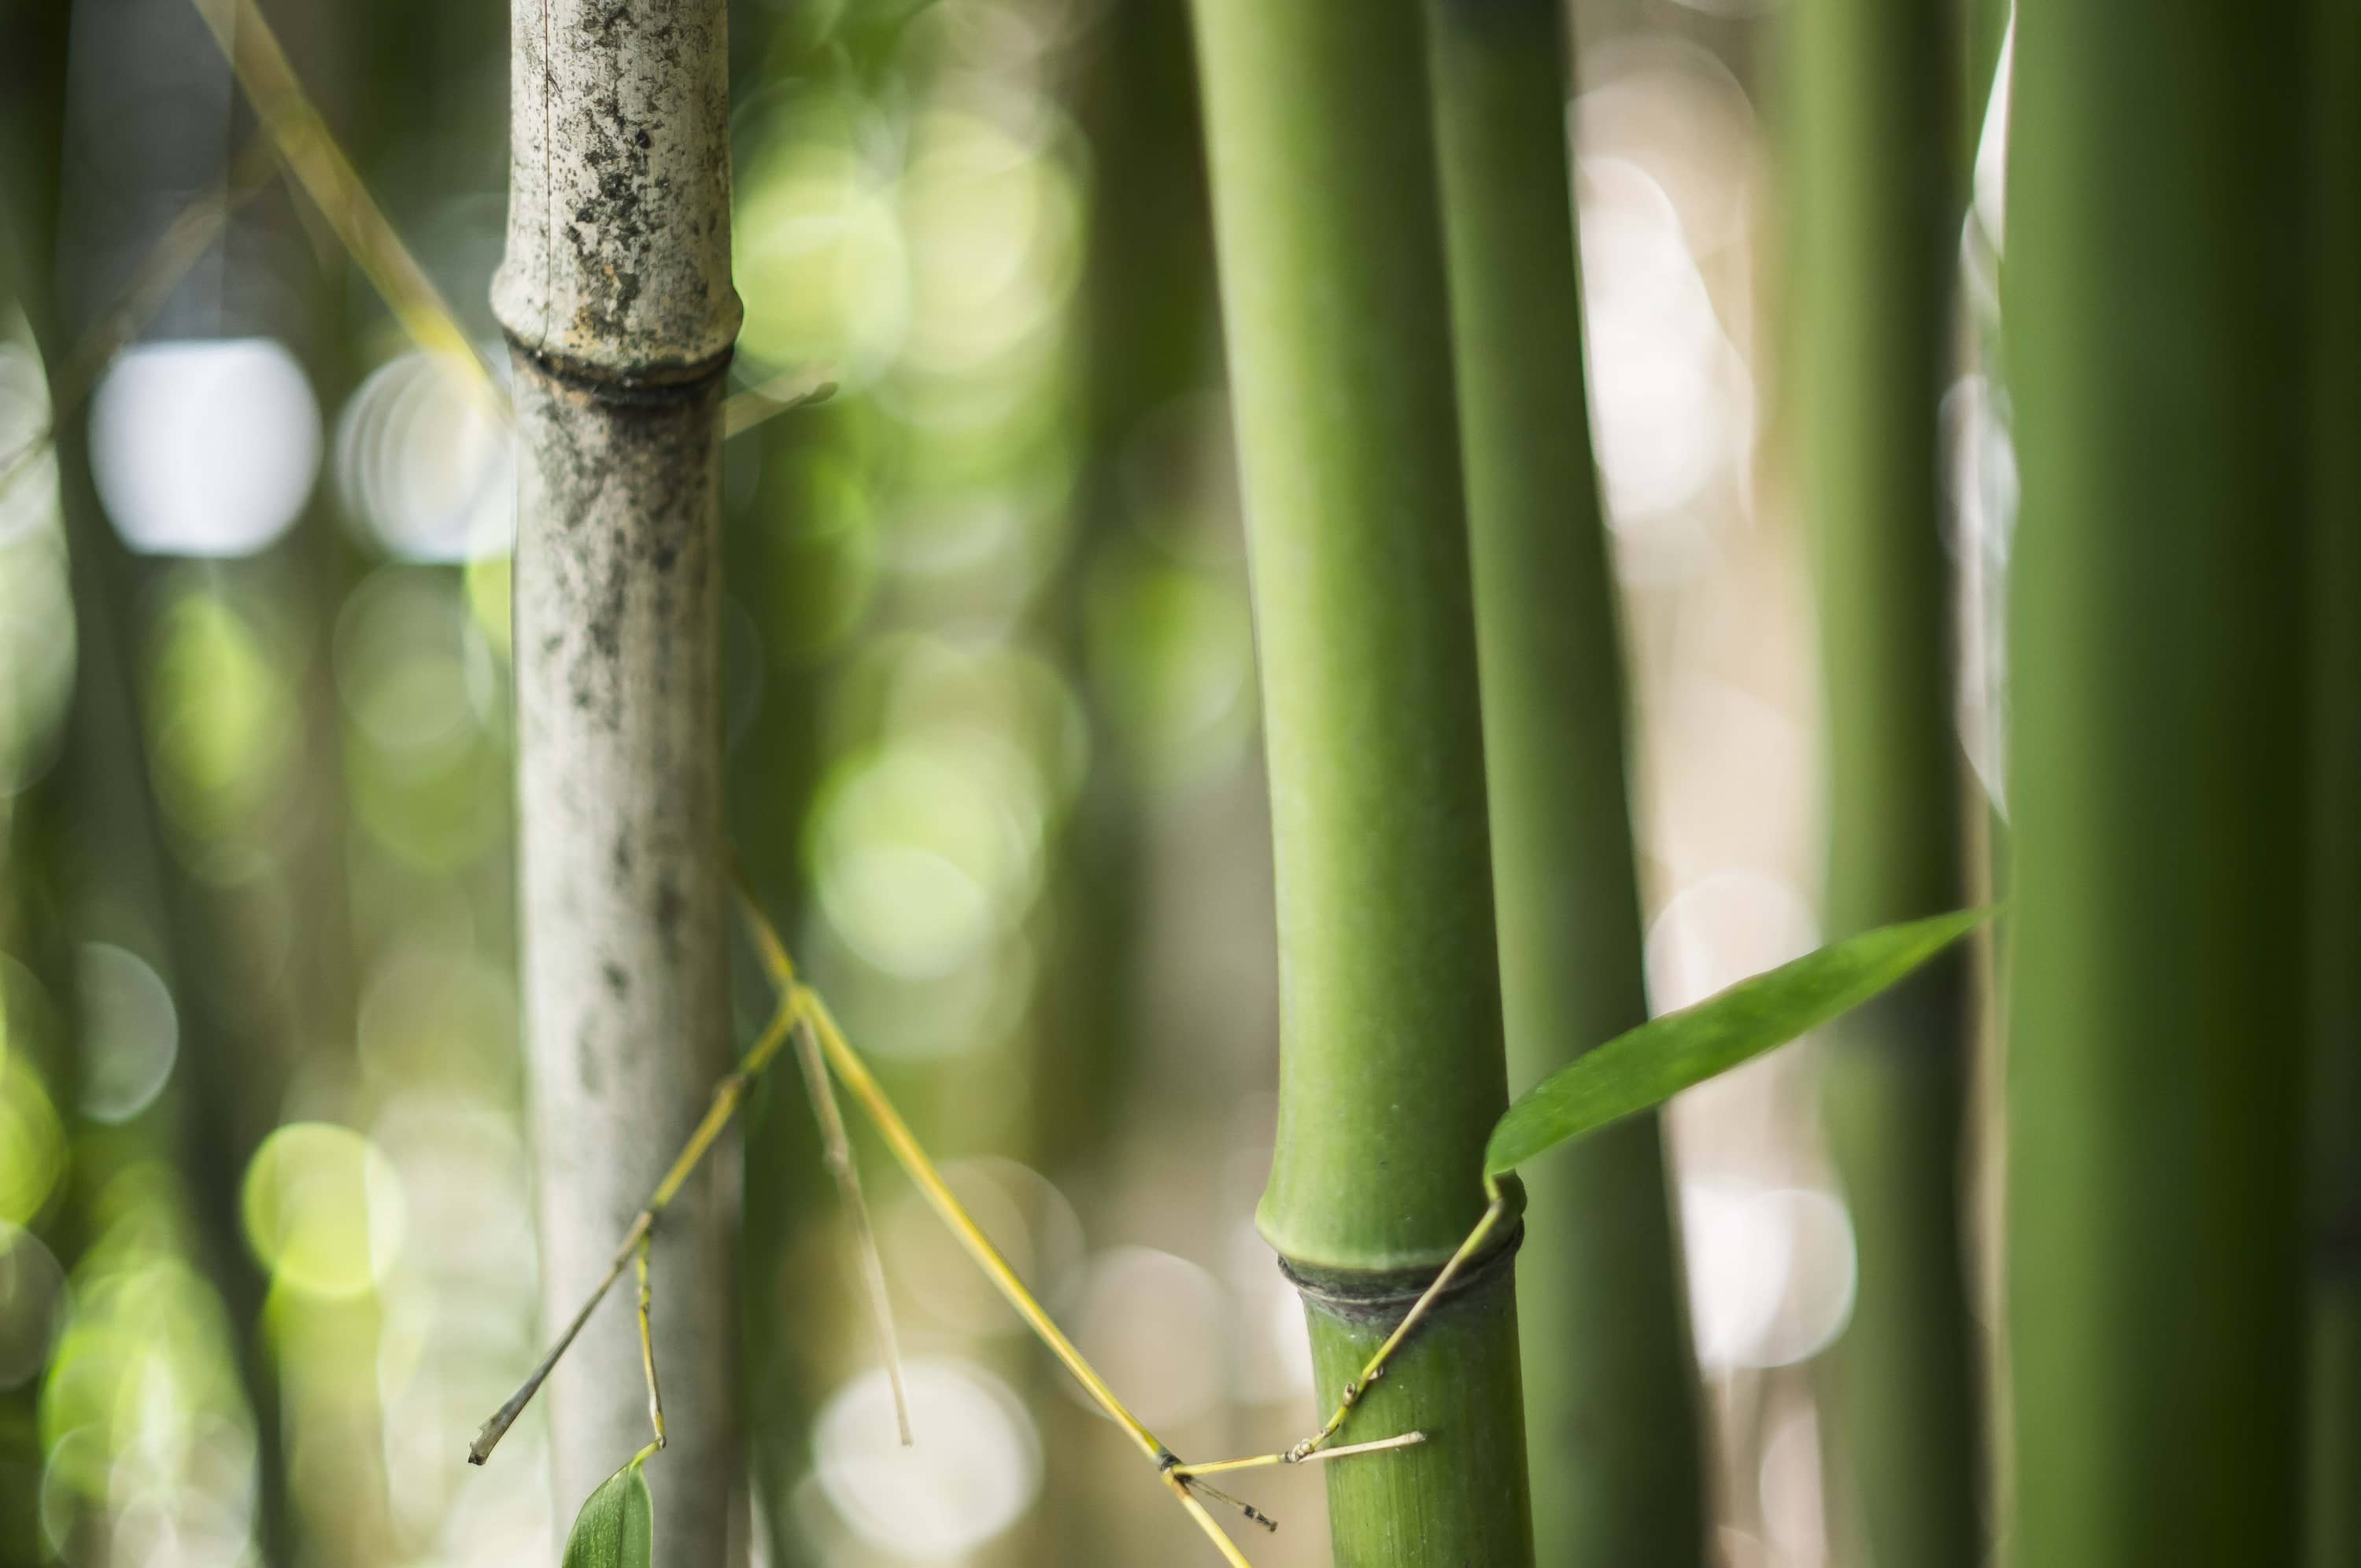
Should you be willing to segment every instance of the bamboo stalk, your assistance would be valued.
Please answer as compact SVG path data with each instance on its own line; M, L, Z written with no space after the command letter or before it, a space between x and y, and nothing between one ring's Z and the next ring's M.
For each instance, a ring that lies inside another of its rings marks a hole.
M1954 16L1927 1L1803 0L1790 10L1786 126L1794 193L1795 372L1790 404L1817 562L1828 767L1826 923L1831 938L1957 906L1965 900L1960 750L1953 733L1951 580L1941 535L1938 407L1947 377L1962 183L1953 153ZM1828 1434L1836 1469L1853 1480L1862 1562L1963 1568L1983 1561L1982 1442L1961 1223L1968 1038L1964 961L1956 954L1828 1032L1822 1112L1856 1230L1860 1288L1846 1334L1824 1365Z
M1304 1294L1319 1398L1334 1403L1479 1215L1481 1146L1505 1099L1470 586L1422 17L1413 2L1199 0L1196 8L1222 284L1255 590L1278 871L1282 1044L1279 1143L1258 1223ZM1337 1562L1524 1564L1532 1561L1510 1255L1503 1244L1428 1319L1344 1436L1424 1430L1432 1442L1325 1468Z
M200 886L164 850L135 674L138 604L149 585L107 521L93 486L82 405L90 388L85 374L104 338L149 311L167 274L184 269L188 235L208 225L198 203L182 212L117 297L77 337L61 314L56 266L87 264L80 250L59 247L70 120L66 100L67 8L26 7L0 21L0 285L23 310L50 375L49 427L20 455L53 445L74 622L76 674L58 767L16 809L48 816L41 829L61 837L73 861L73 894L129 925L98 932L132 939L180 1000L181 1067L155 1111L140 1120L185 1181L191 1201L189 1255L225 1308L233 1363L227 1372L254 1418L253 1560L269 1568L291 1562L296 1532L290 1505L284 1427L273 1360L259 1333L267 1283L254 1267L238 1215L239 1180L252 1144L241 1136L240 1093L252 1097L256 1082L240 1075L236 1038L187 1002L186 978L217 966L219 933ZM0 488L27 470L15 455L0 454ZM86 930L87 909L72 908L58 937ZM24 1551L40 1552L36 1533L26 1536ZM232 180L249 168L241 155Z
M1501 982L1512 1085L1529 1086L1584 1049L1645 1021L1641 915L1626 787L1623 661L1591 447L1565 113L1566 38L1556 0L1430 0L1429 14L1475 583ZM1529 1179L1534 1208L1520 1281L1537 1545L1551 1562L1697 1563L1704 1551L1697 1381L1678 1273L1658 1117L1651 1113L1588 1141Z
M2303 896L2305 539L2302 180L2306 69L2300 0L2228 7L2180 0L2143 7L2136 27L2103 0L2048 0L2023 9L2016 43L2004 308L2023 494L2012 573L2014 949L2010 992L2008 1295L2015 1456L2014 1560L2024 1568L2291 1562L2299 1525Z
M2343 0L2317 0L2312 8L2315 131L2309 175L2316 205L2312 252L2312 496L2313 667L2312 734L2316 738L2312 818L2319 840L2312 857L2313 1058L2312 1350L2307 1562L2314 1568L2345 1568L2361 1560L2361 821L2353 809L2361 790L2361 292L2353 283L2361 264L2361 9Z
M512 10L511 181L507 253L493 287L493 307L511 342L520 455L519 535L514 566L522 957L546 1327L553 1331L609 1266L613 1245L707 1107L708 1090L728 1066L726 872L721 848L718 464L722 374L741 314L730 285L725 20L720 0L641 0L620 9L576 0L522 0ZM653 1241L668 1305L654 1322L653 1353L670 1387L670 1459L650 1480L667 1563L722 1563L738 1474L731 1223L711 1168L687 1180ZM642 1389L619 1371L639 1358L632 1322L611 1313L584 1327L580 1349L551 1375L553 1451L561 1515L640 1446L646 1419Z

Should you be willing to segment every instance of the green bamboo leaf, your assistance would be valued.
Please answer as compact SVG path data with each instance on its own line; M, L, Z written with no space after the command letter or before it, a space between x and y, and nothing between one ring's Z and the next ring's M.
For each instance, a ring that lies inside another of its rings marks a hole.
M1587 1052L1521 1095L1494 1127L1486 1149L1486 1175L1497 1179L1552 1147L1659 1104L1675 1094L1824 1024L1884 991L1991 916L1993 910L1980 908L1883 927L1836 943L1732 986L1689 1007L1657 1017Z
M653 1502L642 1472L642 1462L637 1457L602 1483L585 1502L569 1534L561 1568L651 1568L653 1547Z

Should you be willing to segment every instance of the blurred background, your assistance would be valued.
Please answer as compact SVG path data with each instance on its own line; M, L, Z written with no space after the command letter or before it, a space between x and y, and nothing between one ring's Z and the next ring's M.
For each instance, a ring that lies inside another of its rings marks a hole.
M488 1471L461 1463L468 1438L539 1353L514 970L507 598L513 472L505 429L405 328L331 221L291 182L198 8L235 27L226 0L31 0L12 16L0 149L0 1563L504 1565L540 1559L553 1524L535 1409ZM825 373L837 396L745 428L725 448L730 816L738 850L797 951L987 1229L1145 1420L1192 1455L1283 1446L1312 1415L1300 1310L1251 1224L1272 1140L1276 1009L1268 826L1187 16L1178 0L735 0L731 12L741 386ZM1598 441L1632 657L1649 986L1662 1010L1817 944L1825 847L1811 582L1783 452L1774 0L1575 0L1574 140ZM784 1564L1200 1563L1205 1550L864 1136L859 1136L911 1372L921 1446L898 1453L838 1209L793 1075L765 1082L746 1124L744 1312L757 1560ZM1849 1208L1823 1150L1809 1045L1686 1096L1670 1118L1723 1563L1744 1568L1835 1563L1849 1481L1822 1464L1813 1363L1845 1333L1857 1275ZM325 126L488 361L505 362L485 295L503 236L508 73L504 7L278 0L268 11ZM1999 400L1972 375L1949 394L1954 553L1968 586L1961 738L1989 780L1997 594L2014 495ZM1297 1471L1242 1488L1285 1524L1257 1563L1325 1563L1318 1477ZM1988 142L1976 211L1961 212L1962 341L1989 334L1999 163ZM1982 136L2003 18L1982 15L1962 93L1961 167ZM742 1036L768 1000L741 963Z

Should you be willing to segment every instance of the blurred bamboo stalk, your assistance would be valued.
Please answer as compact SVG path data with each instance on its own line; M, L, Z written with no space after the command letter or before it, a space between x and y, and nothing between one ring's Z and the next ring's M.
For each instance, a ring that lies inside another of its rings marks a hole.
M32 467L32 460L53 444L57 424L77 412L115 356L129 344L222 234L233 216L265 188L274 156L267 137L251 138L231 162L223 190L202 190L181 212L138 266L130 284L115 303L82 333L49 379L49 422L8 452L0 452L0 497L5 497L10 485Z
M511 342L519 448L518 540L514 568L522 970L546 1324L554 1332L605 1269L611 1248L700 1114L728 1056L726 872L722 853L719 521L721 383L741 314L730 283L726 22L721 0L653 0L619 11L580 0L522 0L512 10L511 225L492 303ZM739 1482L732 1217L710 1168L682 1190L654 1243L666 1306L656 1319L654 1354L671 1394L672 1455L651 1481L664 1562L702 1568L726 1562ZM552 1376L553 1445L561 1518L640 1446L645 1418L631 1322L616 1313L590 1322L579 1350Z
M1957 45L1954 14L1938 0L1801 0L1787 12L1786 135L1795 195L1791 409L1800 461L1801 496L1816 545L1828 755L1826 927L1834 938L1964 902L1962 755L1954 735L1953 592L1943 530L1939 407L1949 376L1962 192L1954 101ZM1866 1530L1851 1559L1875 1564L1965 1568L1983 1561L1982 1448L1962 1221L1964 1118L1969 1073L1966 961L1956 954L1828 1033L1822 1115L1856 1230L1860 1284L1850 1323L1826 1365L1828 1448L1857 1506L1838 1509L1839 1531Z
M2004 314L2024 495L2011 581L2015 882L2008 1082L2008 1292L2015 1471L2014 1559L2023 1568L2292 1562L2300 1520L2304 988L2306 398L2303 323L2307 5L2292 0L2234 6L2171 0L2142 7L2136 27L2105 0L2048 0L2023 11L2016 50Z
M1623 656L1591 445L1565 114L1566 37L1556 0L1431 0L1428 8L1474 572L1501 983L1512 1087L1521 1088L1646 1019L1641 913L1627 794ZM1590 1140L1530 1179L1533 1245L1520 1264L1537 1548L1548 1562L1697 1564L1704 1552L1697 1395L1658 1119L1650 1113Z
M276 1084L257 1087L236 1041L194 1001L196 978L218 963L217 928L203 892L165 851L133 663L142 574L105 519L93 484L81 406L99 344L154 309L149 289L189 266L184 241L208 226L200 213L228 216L218 192L184 214L135 273L131 286L78 339L69 330L55 289L66 160L68 8L32 6L0 21L0 117L5 117L5 269L51 375L49 426L42 440L54 446L75 635L75 678L58 767L38 787L64 843L67 906L49 912L69 923L59 937L86 937L92 910L107 912L106 936L139 946L176 1001L181 1066L159 1100L158 1151L187 1181L196 1265L217 1293L231 1328L235 1381L255 1420L253 1559L269 1568L290 1561L293 1540L279 1383L260 1329L267 1286L248 1252L239 1209L241 1181L252 1146L240 1124L254 1107L275 1103ZM251 166L242 154L230 178L237 183Z
M2361 822L2354 805L2361 796L2361 291L2354 281L2361 273L2361 10L2347 0L2319 0L2312 6L2314 124L2309 186L2316 202L2311 250L2312 362L2313 667L2312 733L2319 749L2313 762L2312 999L2315 1014L2313 1080L2312 1369L2310 1375L2308 1560L2312 1568L2350 1568L2361 1560Z
M1481 1146L1506 1102L1473 617L1423 27L1416 0L1199 0L1195 7L1222 286L1257 613L1278 878L1282 1051L1277 1154L1258 1223L1303 1293L1323 1415L1478 1216ZM1422 1429L1436 1441L1326 1469L1334 1556L1338 1563L1444 1563L1516 1568L1532 1562L1510 1251L1501 1245L1433 1317L1364 1402L1344 1442Z

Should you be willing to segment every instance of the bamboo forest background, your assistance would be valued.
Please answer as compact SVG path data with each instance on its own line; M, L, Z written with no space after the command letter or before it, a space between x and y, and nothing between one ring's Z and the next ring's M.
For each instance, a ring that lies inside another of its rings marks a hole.
M539 1561L577 1501L545 1490L546 1409L529 1410L491 1472L458 1460L540 1347L517 991L508 567L515 477L504 428L422 348L339 221L294 188L200 13L236 25L230 0L9 0L0 13L0 1564L510 1564ZM1301 1437L1313 1402L1300 1307L1252 1223L1272 1154L1278 1038L1271 834L1191 19L1182 0L732 0L738 390L828 376L835 396L734 433L724 452L728 820L742 866L971 1208L1140 1416L1190 1453L1259 1453ZM1592 427L1623 629L1646 996L1662 1012L1860 927L1992 894L2015 467L1999 366L2006 10L1765 0L1573 0L1567 97ZM1944 980L1956 1093L1888 1082L1858 1028L1774 1055L1678 1099L1665 1118L1702 1409L1709 1551L1729 1568L1977 1561L1986 1495L1976 1378L1999 1319L1998 1078L1982 955ZM899 1453L837 1204L798 1086L774 1075L746 1116L741 1320L754 1558L774 1564L1200 1563L1205 1552L859 1130L922 1444ZM506 208L509 59L505 6L280 1L266 8L327 129L487 361L506 365L487 299ZM1915 447L1907 405L1816 378L1894 338L1810 334L1872 294L1949 352L1891 371L1928 380L1936 418ZM1329 1561L1321 1478L1279 1472L1254 1497L1286 1527L1253 1550L1271 1568ZM1926 244L1866 270L1841 238L1881 190L1921 205ZM1943 502L1911 558L1880 556L1868 518L1918 480ZM1919 469L1831 488L1825 538L1800 496L1867 443ZM1815 113L1898 59L1883 99L1916 138ZM1896 1248L1956 1292L1948 1318L1880 1294ZM1877 1408L1912 1366L1911 1409L1949 1412L1931 1429ZM741 954L741 1039L769 1005ZM2333 56L2351 104L2361 49L2348 25ZM1922 35L1849 49L1908 11ZM1545 1562L1561 1497L1536 1481ZM2323 1416L2322 1475L2352 1455ZM1849 612L1868 581L1899 614ZM2323 1368L2353 1348L2324 1317Z

